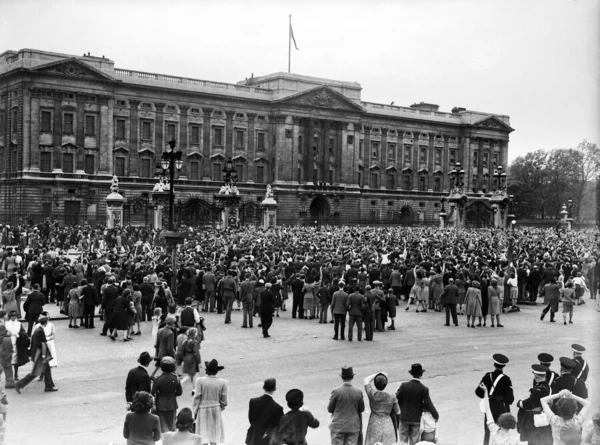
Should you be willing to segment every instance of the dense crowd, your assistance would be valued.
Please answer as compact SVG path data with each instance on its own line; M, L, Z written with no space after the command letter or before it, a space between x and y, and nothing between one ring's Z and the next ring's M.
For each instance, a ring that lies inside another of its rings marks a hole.
M408 312L414 303L415 312L446 311L446 326L459 325L457 314L466 314L467 327L502 327L501 314L543 297L542 321L549 311L552 323L562 302L563 324L573 323L573 308L597 296L600 271L600 232L596 229L573 231L527 228L510 231L493 229L465 230L411 227L278 227L263 231L251 227L225 230L182 228L183 242L177 249L175 266L160 231L137 226L114 229L87 226L67 227L48 221L37 226L0 227L0 288L2 292L2 320L8 315L5 332L0 325L0 337L10 338L10 354L1 354L4 384L19 391L35 377L44 378L46 391L56 391L51 377L52 360L56 360L54 328L42 306L55 303L69 319L69 328L93 328L97 307L104 322L100 335L128 341L140 334L140 323L152 320L156 348L154 377L159 368L163 371L153 384L161 382L172 391L181 391L181 383L189 379L197 392L200 379L194 379L201 366L200 351L204 328L202 312L223 312L225 324L230 324L234 306L243 311L243 328L253 328L253 317L259 315L263 337L268 337L273 318L290 309L292 318L317 320L321 323L334 323L334 340L352 340L355 325L358 341L373 341L374 332L394 331L398 305ZM190 418L186 410L180 411L181 419L175 417L176 407L169 401L162 417L158 408L161 429L167 433ZM32 359L35 368L24 379L18 380L18 368ZM290 396L294 410L301 398L297 392ZM135 392L128 391L128 402L134 407ZM318 421L299 416L310 425ZM139 359L150 364L152 355ZM157 388L148 388L147 392L157 394ZM28 321L27 330L19 319Z

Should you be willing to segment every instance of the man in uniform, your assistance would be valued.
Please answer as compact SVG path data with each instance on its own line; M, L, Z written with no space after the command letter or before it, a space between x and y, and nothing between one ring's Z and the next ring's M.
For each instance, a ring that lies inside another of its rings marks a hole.
M580 380L584 383L586 383L589 372L589 364L583 359L582 354L587 350L584 346L577 344L572 344L573 358L577 365L572 372L575 377Z
M561 366L560 372L561 376L557 378L551 388L552 390L552 394L558 394L561 390L566 389L578 396L583 398L587 398L587 389L584 382L578 379L572 374L577 365L576 361L567 357L562 357L559 359Z
M549 445L553 443L551 427L549 425L545 427L536 427L534 421L534 415L542 413L542 409L540 400L550 394L550 389L546 380L549 371L547 367L541 364L534 364L532 367L534 379L533 387L530 389L528 399L520 400L516 404L519 409L518 414L518 418L517 429L520 434L520 440L531 445Z
M555 372L550 369L551 364L555 358L553 356L547 353L542 353L538 355L538 359L541 365L547 367L546 376L546 382L551 389L553 384L559 376L559 374ZM550 389L550 395L552 392Z
M503 369L510 360L502 354L493 354L494 366L494 371L484 375L475 391L476 395L480 398L483 398L485 392L478 386L483 383L487 389L489 400L490 408L494 421L497 422L500 415L504 413L510 412L510 406L514 400L514 396L512 387L512 383L509 377L503 373ZM490 432L487 426L487 419L484 415L484 440L483 445L489 445Z

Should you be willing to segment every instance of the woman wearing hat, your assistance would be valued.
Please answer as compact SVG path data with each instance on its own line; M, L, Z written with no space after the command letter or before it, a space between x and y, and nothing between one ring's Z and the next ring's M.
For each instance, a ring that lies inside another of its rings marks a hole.
M176 431L172 432L167 432L162 435L162 441L163 445L202 445L202 440L201 436L193 433L194 429L194 420L192 412L189 408L184 408L177 414L176 425Z
M176 365L175 359L166 355L161 360L160 367L163 373L156 379L152 388L152 394L155 398L156 412L160 420L161 433L175 430L175 418L178 406L176 397L182 395L182 387L179 378L175 373Z
M368 376L364 380L365 391L367 394L371 411L368 423L365 439L365 445L373 445L378 442L384 445L390 445L396 443L396 427L391 419L399 415L400 411L397 398L393 395L385 391L388 382L387 373L379 373Z
M501 303L499 295L499 289L498 282L496 278L492 278L490 282L490 286L488 288L488 314L490 315L491 327L495 327L494 320L494 316L496 319L496 327L504 327L500 322L501 307Z
M479 321L478 326L482 326L482 313L481 309L482 305L481 296L480 283L477 281L473 281L468 289L465 297L465 301L467 320L467 327L475 328L475 317L478 317Z
M206 361L205 366L206 376L197 379L192 411L196 420L196 434L200 435L204 443L216 444L225 442L225 437L224 426L221 413L226 407L228 403L228 381L217 377L217 373L225 368L219 365L217 360L213 358L210 362Z

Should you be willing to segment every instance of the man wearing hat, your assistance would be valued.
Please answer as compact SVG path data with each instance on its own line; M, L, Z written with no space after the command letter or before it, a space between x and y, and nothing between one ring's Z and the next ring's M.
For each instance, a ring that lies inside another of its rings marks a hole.
M139 365L129 371L126 381L125 389L127 405L128 409L133 400L134 394L139 391L151 392L151 382L148 367L152 360L151 355L145 351L140 354L138 361Z
M152 374L153 378L159 368L161 360L167 356L175 358L175 339L174 326L176 322L175 316L169 313L165 318L165 326L158 330L156 340L156 367Z
M16 391L20 394L22 389L37 377L44 376L45 388L46 392L59 391L54 385L51 372L51 368L47 363L52 359L47 345L47 341L44 329L48 322L48 317L45 315L40 315L38 321L40 325L33 334L31 340L31 346L33 367L30 373L16 383Z
M429 396L429 389L421 383L421 377L425 371L420 363L414 363L409 371L413 378L409 381L401 384L396 393L400 410L399 437L399 442L402 443L416 444L420 439L421 433L420 429L421 423L421 417L424 410L429 411L436 421L439 419L439 415Z
M301 444L306 444L306 436L308 427L317 428L321 423L306 409L299 411L303 404L303 392L298 389L291 389L286 395L287 406L291 409L281 419L272 440L272 443Z
M283 414L283 409L273 398L273 394L276 390L276 381L273 377L265 380L263 386L264 394L260 397L250 399L248 416L250 424L246 437L246 445L269 445L270 440L272 435L276 429Z
M555 358L550 354L546 353L542 353L538 355L538 359L541 365L547 368L546 377L546 382L550 389L554 382L560 375L550 369L552 363ZM535 384L535 378L534 380L534 386Z
M178 406L177 401L177 397L182 395L182 386L179 378L175 372L176 368L176 363L174 357L166 356L161 359L160 365L162 373L155 381L152 388L152 394L155 398L156 413L160 419L161 431L162 433L175 430L175 424L176 414Z
M584 398L588 398L587 389L585 384L582 380L578 380L573 374L573 370L577 367L577 362L574 360L567 357L562 357L559 359L560 363L560 376L554 382L551 388L552 390L552 394L558 394L561 390L566 389L578 396Z
M536 427L534 423L534 415L539 414L543 411L540 400L550 394L550 388L547 382L547 378L548 368L542 364L535 364L531 366L534 378L534 383L532 388L530 389L528 398L517 402L517 406L519 409L517 419L517 429L520 434L520 441L526 441L532 445L547 445L552 444L552 432L550 426L542 427Z
M334 340L338 340L338 334L341 334L341 340L345 340L345 329L346 315L348 304L348 294L343 290L345 283L341 280L338 284L338 291L334 293L332 297L331 308L332 314L334 318Z
M362 431L362 417L361 415L365 408L363 394L361 390L352 386L351 382L354 376L352 367L344 366L341 373L343 384L332 391L328 405L328 411L332 416L330 427L331 445L357 445Z
M494 366L494 371L484 375L475 391L476 395L480 398L484 398L484 392L480 385L485 385L489 397L490 409L495 422L497 422L500 415L506 412L510 412L510 405L514 402L514 397L511 379L503 373L503 369L510 360L502 354L493 354ZM487 425L488 419L484 415L484 440L483 445L489 445L490 432Z
M108 280L108 285L104 289L101 304L101 309L104 310L104 324L100 335L107 336L107 332L109 329L115 303L119 295L119 290L115 284L116 281L114 276L111 276ZM111 335L113 330L111 327Z
M573 371L573 375L579 380L586 382L589 372L589 364L583 359L582 354L587 350L584 346L577 344L571 345L573 353L573 359L577 364Z
M28 295L23 307L27 315L28 324L27 335L31 336L33 326L37 323L39 317L43 310L44 300L44 295L40 291L40 284L33 284L33 291Z

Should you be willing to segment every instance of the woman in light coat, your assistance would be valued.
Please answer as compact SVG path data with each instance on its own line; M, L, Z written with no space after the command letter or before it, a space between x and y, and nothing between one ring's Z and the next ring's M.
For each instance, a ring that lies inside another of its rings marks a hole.
M467 319L467 327L475 328L475 318L478 317L479 321L477 326L482 327L482 300L481 296L480 283L477 281L472 281L471 286L467 290L465 298L465 302Z
M209 362L205 362L206 376L197 379L192 411L196 420L196 434L199 434L202 438L203 443L217 444L225 442L225 437L224 426L221 413L226 407L228 402L227 394L228 390L228 381L217 377L216 374L225 367L219 366L217 360L214 359Z

